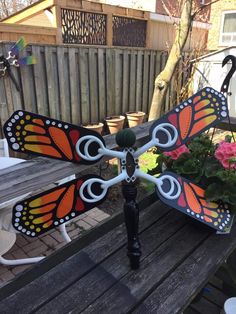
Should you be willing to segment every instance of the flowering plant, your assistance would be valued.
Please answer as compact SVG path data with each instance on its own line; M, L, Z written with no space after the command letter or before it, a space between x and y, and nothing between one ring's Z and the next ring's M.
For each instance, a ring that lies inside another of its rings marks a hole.
M231 136L227 136L224 141L215 145L205 133L195 138L186 145L184 145L173 151L169 152L163 152L157 151L157 166L148 172L153 175L161 172L165 169L172 171L187 178L205 189L205 196L208 201L214 201L228 203L232 210L236 211L236 143L231 143Z

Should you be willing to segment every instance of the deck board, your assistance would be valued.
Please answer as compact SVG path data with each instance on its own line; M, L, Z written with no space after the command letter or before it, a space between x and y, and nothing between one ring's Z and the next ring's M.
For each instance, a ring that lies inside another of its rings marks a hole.
M224 303L228 297L223 291L216 288L210 284L207 284L203 292L203 297L204 297L209 301L222 308L224 304Z
M208 300L204 298L201 298L198 302L191 304L191 308L192 308L198 312L198 313L205 314L220 314L222 308L216 305Z

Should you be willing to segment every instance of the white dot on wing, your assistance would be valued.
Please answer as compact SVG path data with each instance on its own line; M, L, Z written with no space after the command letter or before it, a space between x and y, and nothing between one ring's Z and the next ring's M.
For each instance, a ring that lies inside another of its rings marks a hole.
M15 143L12 145L12 147L14 150L18 150L19 148L19 144Z
M21 205L17 205L16 208L17 211L22 211L23 210L23 206Z
M224 111L222 111L221 114L222 117L226 117L227 115L228 114Z

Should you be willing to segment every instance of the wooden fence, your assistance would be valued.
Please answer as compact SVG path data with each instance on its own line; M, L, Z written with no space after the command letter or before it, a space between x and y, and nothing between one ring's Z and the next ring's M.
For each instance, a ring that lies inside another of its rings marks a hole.
M37 59L37 64L33 66L28 66L13 69L13 73L18 81L22 91L18 92L9 77L0 78L0 119L1 127L14 110L22 109L59 119L75 124L79 124L103 120L106 116L122 114L128 111L141 110L148 113L152 97L155 77L164 66L167 57L166 53L151 50L137 49L127 49L92 47L88 47L37 45L28 46L26 53L33 53ZM5 55L11 44L3 42L0 46L0 53ZM170 92L166 102L166 110L171 109Z

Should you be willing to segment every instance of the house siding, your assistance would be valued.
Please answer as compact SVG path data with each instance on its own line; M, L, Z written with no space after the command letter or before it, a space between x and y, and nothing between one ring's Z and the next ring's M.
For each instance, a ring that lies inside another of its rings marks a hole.
M149 39L150 43L149 48L159 50L169 51L175 39L176 31L175 27L171 24L153 21L149 21ZM189 36L184 48L184 51L188 51L194 49L201 50L206 48L207 34L208 30L193 27L191 36Z
M221 0L212 5L210 18L210 22L212 25L212 27L209 32L208 37L208 49L211 50L216 50L224 47L229 45L222 46L224 45L220 45L220 33L221 29L222 13L225 11L236 10L236 0Z

